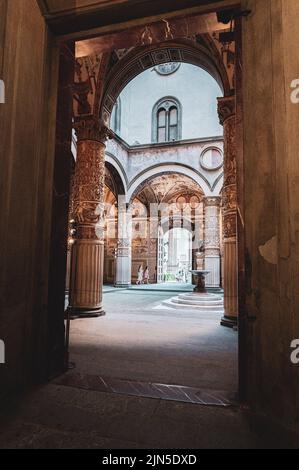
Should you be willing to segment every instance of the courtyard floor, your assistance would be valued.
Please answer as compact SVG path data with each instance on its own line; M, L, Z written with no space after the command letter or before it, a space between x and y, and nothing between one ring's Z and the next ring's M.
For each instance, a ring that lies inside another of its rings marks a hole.
M104 296L105 318L74 320L71 325L70 359L76 367L60 378L31 392L21 400L13 402L2 415L0 429L0 448L96 448L100 449L169 448L256 448L268 446L265 436L252 431L250 414L240 408L236 402L232 402L232 406L208 406L166 398L151 398L144 395L140 384L159 384L191 387L204 395L205 391L232 397L237 395L237 332L220 326L218 315L204 314L193 311L168 310L161 306L162 301L171 297L171 293L163 291L119 290L106 288ZM99 387L99 377L103 378L102 382L135 384L136 393L126 392L126 387L119 393Z

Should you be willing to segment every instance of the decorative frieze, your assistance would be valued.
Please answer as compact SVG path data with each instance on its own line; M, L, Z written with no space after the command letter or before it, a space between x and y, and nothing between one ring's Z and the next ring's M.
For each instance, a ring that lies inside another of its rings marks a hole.
M223 204L223 231L225 239L236 237L237 223L237 180L236 157L236 133L235 110L235 97L218 98L218 109L220 122L224 127L224 182L222 194Z

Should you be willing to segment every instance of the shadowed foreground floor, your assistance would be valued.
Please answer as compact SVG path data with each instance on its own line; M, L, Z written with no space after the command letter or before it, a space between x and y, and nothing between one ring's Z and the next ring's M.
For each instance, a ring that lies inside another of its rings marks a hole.
M251 431L249 415L235 406L229 408L208 406L113 393L51 383L30 393L26 398L7 407L1 418L0 439L0 448L92 448L96 449L173 448L256 448L268 446L263 437ZM161 301L170 297L170 293L158 292L115 291L111 289L105 296L106 317L73 321L71 329L71 360L76 363L75 373L131 380L190 386L202 390L211 389L234 393L237 389L237 333L220 326L218 317L210 314L200 315L196 312L171 311L160 308Z
M31 394L20 407L14 409L17 415L0 435L0 448L68 448L123 449L146 448L254 448L263 444L251 431L246 416L236 409L217 408L136 397L108 394L49 384Z
M199 388L233 392L237 392L237 333L230 329L220 326L220 315L209 313L205 314L190 310L171 310L160 307L162 301L176 294L167 292L151 292L123 290L106 293L103 304L108 315L99 319L84 319L71 322L71 361L75 362L77 372L131 380L135 380L178 385L195 386Z

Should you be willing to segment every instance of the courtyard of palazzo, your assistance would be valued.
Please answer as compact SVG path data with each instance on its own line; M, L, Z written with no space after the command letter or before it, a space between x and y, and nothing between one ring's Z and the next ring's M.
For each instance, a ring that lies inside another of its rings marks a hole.
M99 319L80 319L71 323L70 360L76 367L29 396L18 409L18 417L6 416L9 426L0 439L0 448L95 448L99 449L176 448L260 448L264 445L275 446L275 442L267 441L267 432L260 435L252 431L250 417L244 412L239 411L237 403L237 332L220 326L220 316L189 311L163 309L162 302L174 294L169 290L176 288L163 285L161 290L150 290L146 287L130 289L119 289L108 286L104 288L103 304L107 315ZM158 386L160 396L153 398L152 383ZM194 392L199 393L200 402L194 403ZM170 384L182 386L173 390L169 389Z
M298 106L296 94L299 32L298 23L299 8L297 0L179 0L169 1L0 0L0 143L1 147L0 320L0 449L270 449L299 447L298 329L298 200Z

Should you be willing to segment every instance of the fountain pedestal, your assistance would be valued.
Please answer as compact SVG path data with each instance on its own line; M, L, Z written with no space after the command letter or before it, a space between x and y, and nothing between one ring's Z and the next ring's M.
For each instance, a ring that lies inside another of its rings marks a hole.
M211 294L207 293L205 285L205 277L211 272L204 270L191 270L190 272L195 276L197 280L197 284L194 289L193 293L184 293L170 299L163 301L163 305L167 306L169 308L180 309L184 309L188 310L192 309L196 310L200 312L210 312L218 314L223 315L224 310L223 301L223 297L220 295Z
M192 292L202 294L207 292L205 284L205 279L208 274L210 274L210 271L204 270L191 270L192 275L197 279L197 284Z

